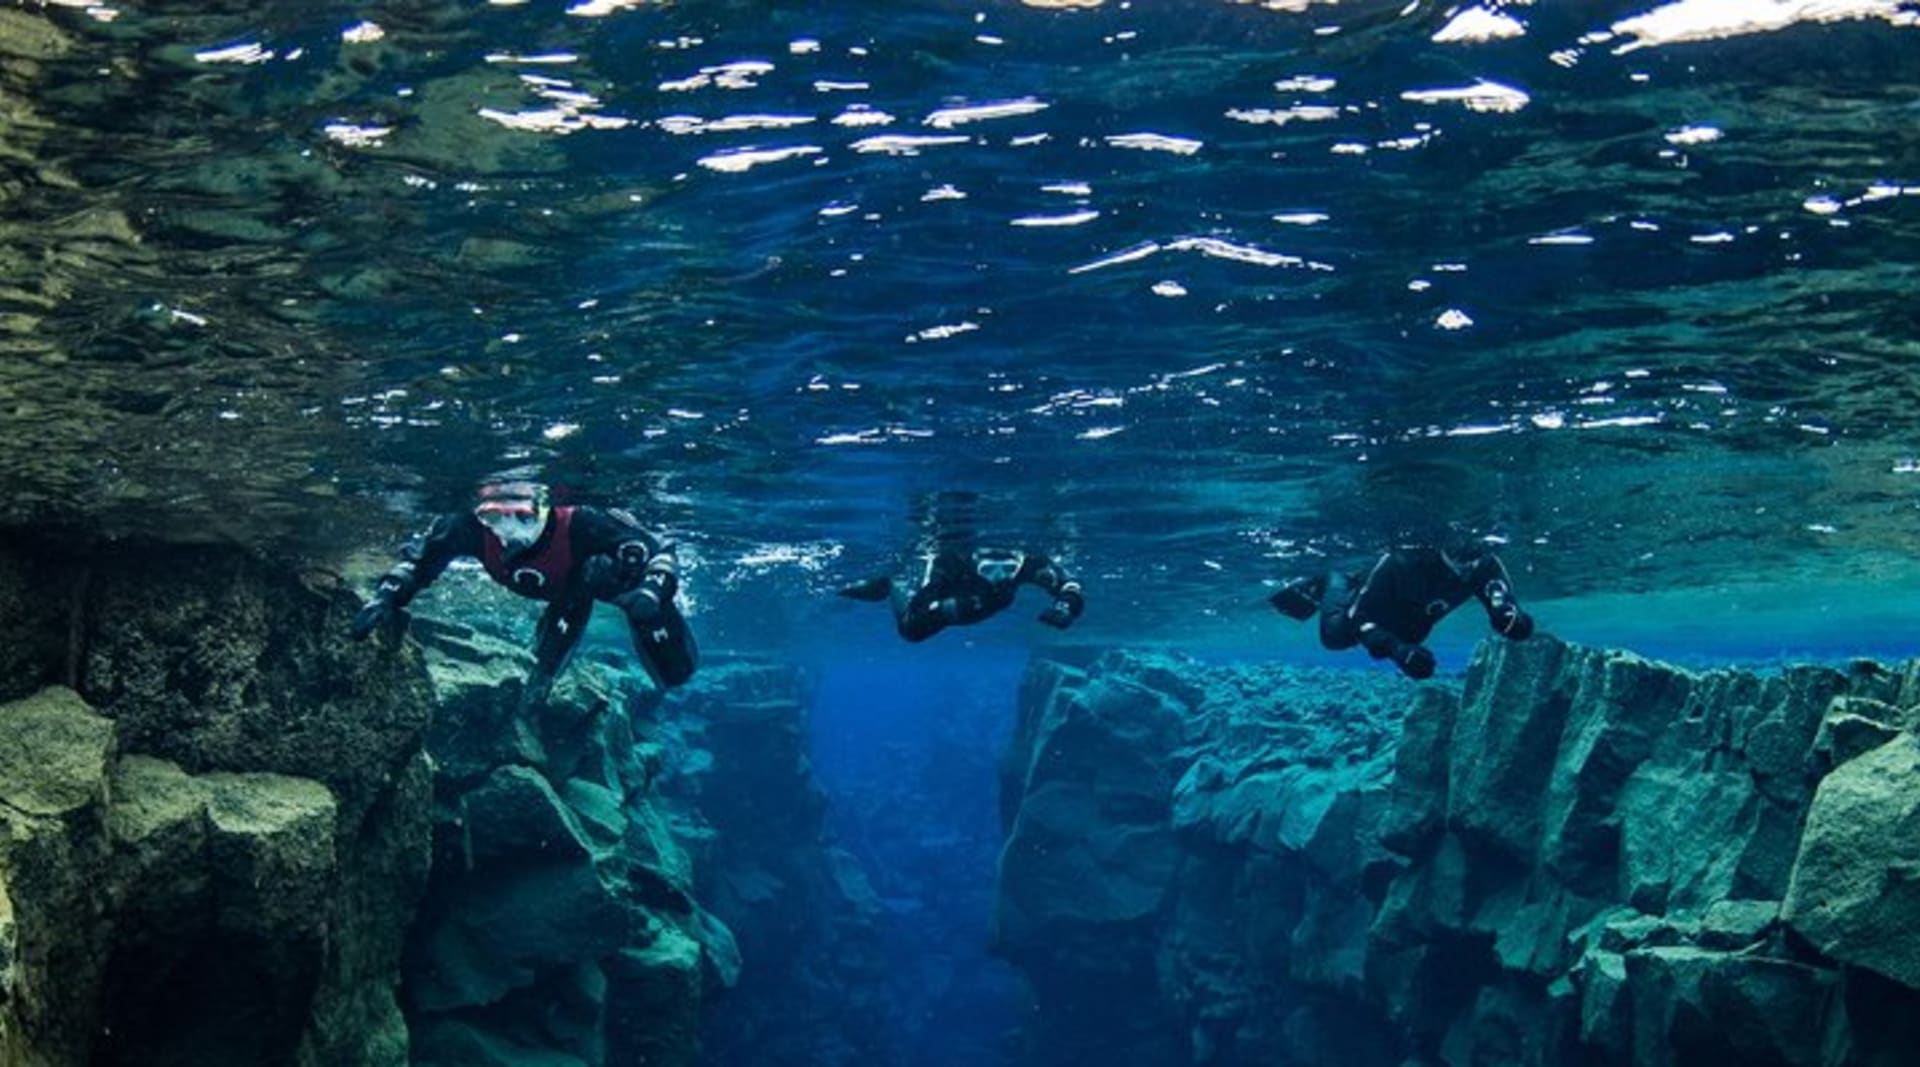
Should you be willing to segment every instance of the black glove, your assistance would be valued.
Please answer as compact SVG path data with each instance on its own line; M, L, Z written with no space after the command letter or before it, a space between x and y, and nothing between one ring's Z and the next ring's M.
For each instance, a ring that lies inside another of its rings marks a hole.
M1056 600L1051 606L1038 616L1038 621L1054 628L1064 630L1071 626L1077 615L1072 604L1064 600Z
M1305 590L1302 582L1292 582L1270 595L1268 601L1277 611L1290 618L1301 621L1311 618L1320 608L1320 603Z
M580 575L582 585L589 595L602 600L611 600L621 592L621 568L614 558L606 554L598 554L590 557L582 564Z
M1394 657L1404 674L1418 680L1430 678L1436 669L1436 660L1432 652L1422 645L1412 644L1403 646Z
M647 583L617 597L614 602L624 611L633 625L642 626L651 623L661 611L663 602L659 593L652 583Z
M361 640L377 629L383 629L396 635L404 632L410 617L406 609L396 604L391 595L377 592L360 610L353 619L350 630L351 636L356 640Z
M1535 627L1534 621L1529 614L1518 609L1514 609L1511 618L1502 626L1498 628L1500 633L1509 639L1519 641L1526 640L1533 634Z

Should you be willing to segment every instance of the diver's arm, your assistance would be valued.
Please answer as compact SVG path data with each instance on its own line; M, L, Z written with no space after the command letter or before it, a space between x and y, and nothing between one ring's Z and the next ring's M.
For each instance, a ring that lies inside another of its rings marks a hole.
M1518 604L1513 595L1510 578L1504 566L1497 556L1488 555L1476 566L1470 579L1477 597L1486 609L1490 625L1496 632L1513 640L1523 640L1531 636L1534 628L1533 620Z
M482 530L472 513L462 512L440 516L427 531L403 548L400 560L381 577L368 601L355 616L349 632L356 638L363 638L376 629L387 629L397 633L405 629L407 621L406 605L421 591L438 578L453 559L461 555L477 556L481 549Z
M634 617L649 617L676 596L679 582L676 546L644 528L631 513L623 509L583 508L576 512L572 524L575 558L588 559L600 557L606 561L594 581L594 594L618 605Z
M440 516L426 531L403 548L400 560L380 580L374 595L387 597L395 607L403 607L416 595L438 579L453 559L463 556L479 556L481 549L482 528L470 512L459 512Z
M1040 621L1061 629L1068 627L1079 617L1084 609L1084 600L1079 583L1068 575L1059 564L1042 555L1030 554L1025 559L1015 580L1032 584L1049 593L1054 599L1053 603L1040 617Z

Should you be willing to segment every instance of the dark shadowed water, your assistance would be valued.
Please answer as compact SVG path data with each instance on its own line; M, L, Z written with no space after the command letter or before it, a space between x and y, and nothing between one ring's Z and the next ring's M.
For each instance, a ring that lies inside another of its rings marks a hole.
M771 5L582 3L29 5L0 10L3 441L14 518L325 549L387 544L489 472L534 472L589 500L628 500L687 540L715 633L759 641L725 606L747 597L755 618L811 618L823 579L876 565L916 535L930 493L972 492L985 528L1051 548L1088 576L1091 632L1142 639L1258 640L1258 580L1451 526L1501 538L1530 599L1740 584L1879 589L1911 582L1920 455L1915 280L1920 257L1920 16L1908 2L1495 4L1488 10L1422 2Z

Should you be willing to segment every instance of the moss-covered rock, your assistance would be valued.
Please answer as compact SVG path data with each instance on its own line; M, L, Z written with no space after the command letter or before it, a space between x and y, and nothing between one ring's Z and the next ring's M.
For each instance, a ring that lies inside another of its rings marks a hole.
M108 766L115 747L114 724L94 712L71 690L55 688L0 707L0 735L7 737L7 744L0 747L0 804L26 816L56 817L105 802Z
M15 974L35 993L9 1002L6 1040L30 1062L156 1063L182 1050L232 1062L403 1064L408 1042L394 1002L401 939L425 872L427 799L419 743L431 706L418 657L351 644L343 631L353 598L303 581L298 570L239 553L143 545L76 558L53 546L0 541L0 636L8 637L0 689L10 693L52 678L69 679L73 689L46 689L0 713L0 820L7 824L0 867L14 910Z
M97 708L117 721L126 749L176 761L189 771L264 771L318 779L335 792L345 824L355 827L416 752L432 712L433 694L414 652L352 642L345 629L358 601L348 593L306 586L281 571L233 554L173 549L164 568L136 558L103 560L92 567L89 630L79 688Z

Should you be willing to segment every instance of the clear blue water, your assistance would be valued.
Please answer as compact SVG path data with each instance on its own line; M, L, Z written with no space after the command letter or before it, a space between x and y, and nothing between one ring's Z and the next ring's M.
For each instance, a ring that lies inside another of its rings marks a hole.
M1007 1061L1006 1035L1022 1021L1023 991L1012 969L985 951L994 898L993 873L1003 839L996 777L997 761L1014 724L1014 698L1027 657L1011 647L989 649L956 647L905 660L880 647L818 663L812 728L815 773L831 798L829 826L840 845L856 855L882 902L881 939L888 955L893 1031L886 1040L901 1062L942 1067Z
M919 3L776 10L753 4L477 4L402 11L337 4L14 11L19 140L35 162L11 165L10 258L36 264L9 293L12 514L100 529L295 545L330 553L388 545L490 472L533 472L585 500L629 502L688 542L710 630L744 644L785 637L730 624L731 604L810 627L826 582L880 564L915 536L930 493L978 493L987 530L1065 555L1094 586L1088 635L1199 644L1254 641L1261 580L1453 526L1501 538L1531 600L1746 585L1910 587L1914 576L1913 286L1920 208L1912 5L1762 5L1698 40L1722 4L1494 5L1518 36L1468 43L1455 7L1421 2L1040 6Z

